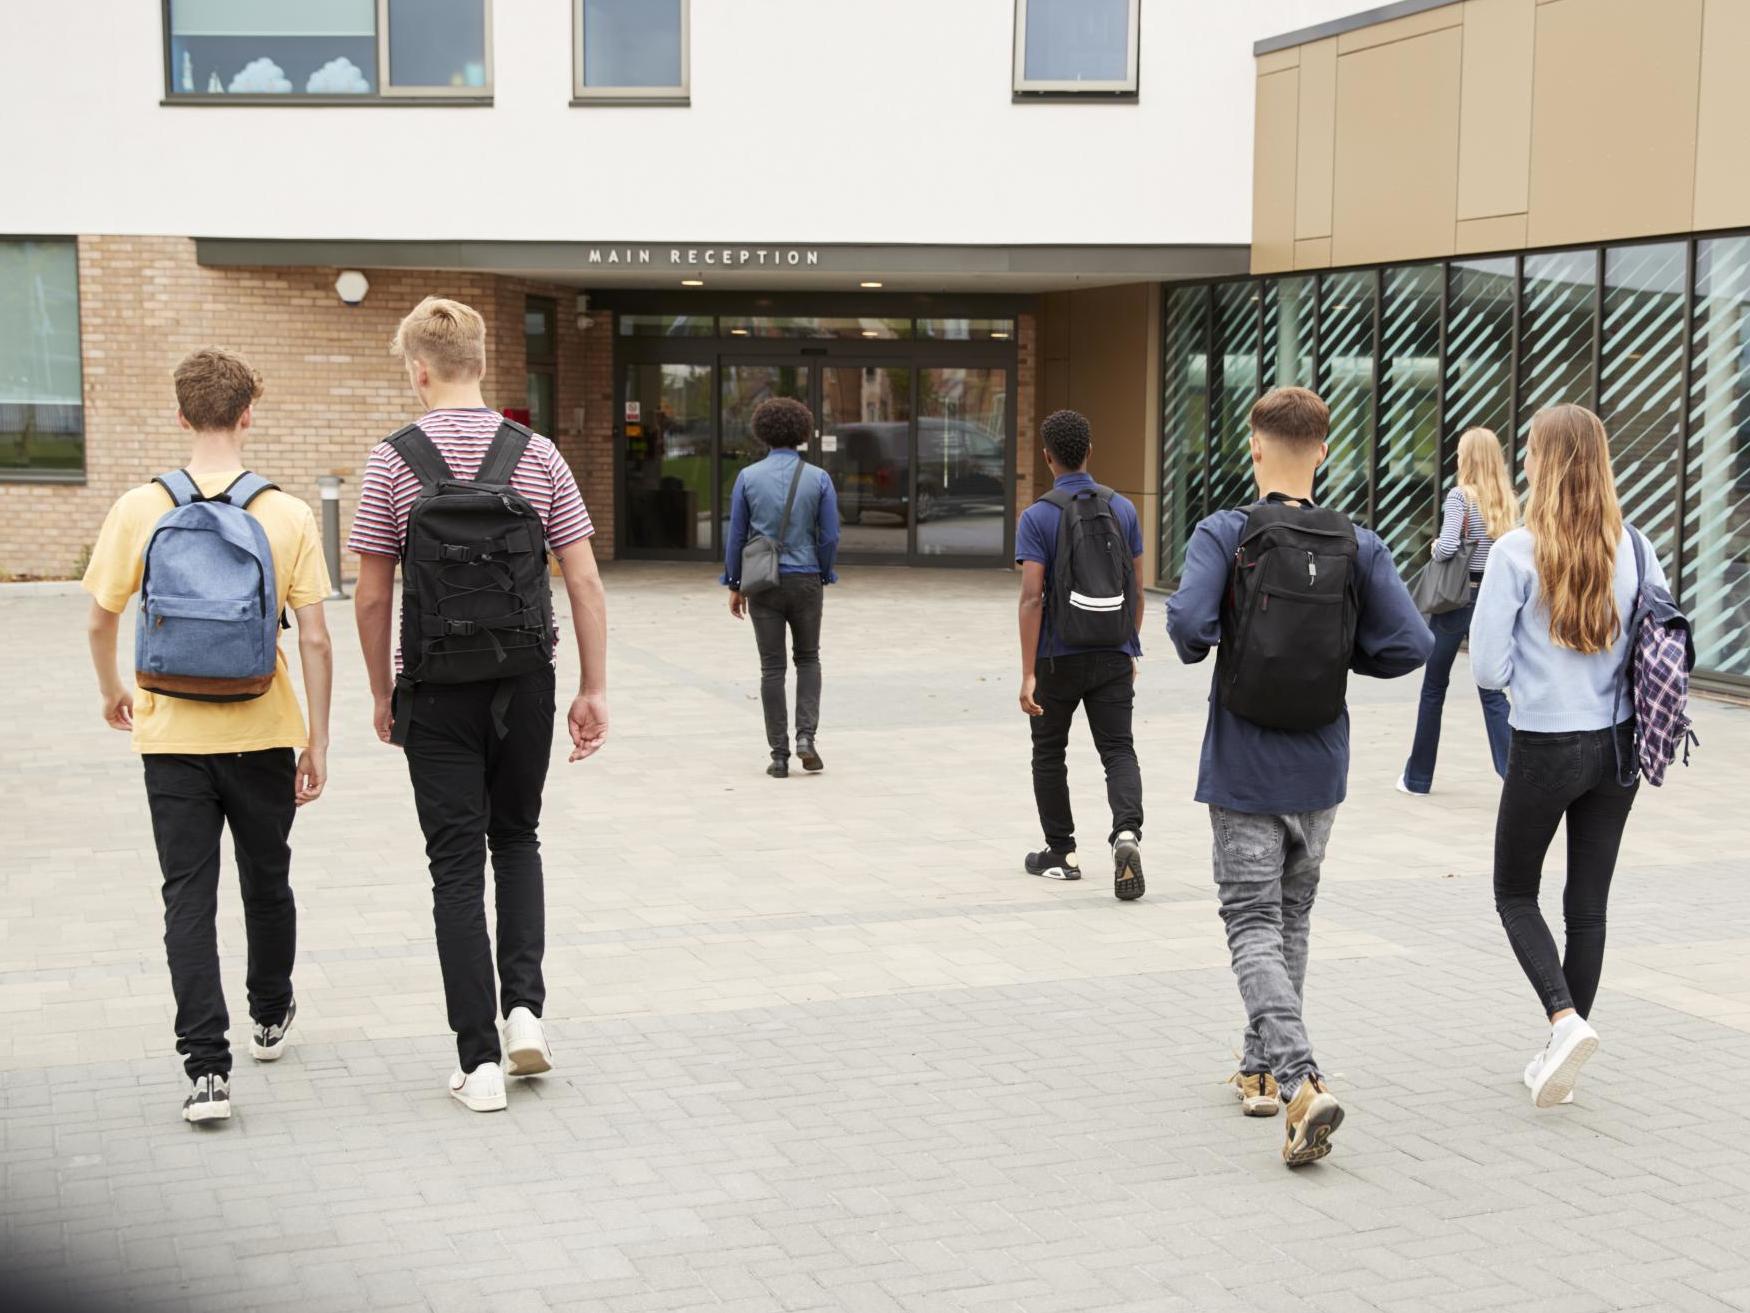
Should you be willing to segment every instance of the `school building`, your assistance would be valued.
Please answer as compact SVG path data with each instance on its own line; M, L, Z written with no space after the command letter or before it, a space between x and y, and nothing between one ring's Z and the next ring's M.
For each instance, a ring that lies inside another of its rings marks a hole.
M1593 405L1611 430L1626 507L1667 560L1710 679L1750 682L1750 81L1750 4L1725 0L1406 0L1356 14L1353 0L887 0L876 6L780 0L93 0L8 15L13 71L0 95L15 186L0 197L0 576L72 575L115 494L180 457L168 372L184 350L209 341L244 351L267 377L250 459L288 490L314 501L319 477L338 475L343 523L370 443L412 417L414 402L386 346L399 316L429 292L467 299L489 320L488 400L555 438L585 489L604 558L715 559L735 471L756 456L747 419L765 396L799 396L818 417L810 455L838 484L846 558L900 565L1005 565L1018 512L1044 485L1033 434L1043 413L1072 405L1094 421L1096 473L1143 509L1151 580L1170 588L1192 523L1246 497L1245 413L1262 387L1303 382L1328 396L1335 421L1322 498L1381 530L1407 572L1422 558L1461 430L1493 426L1520 457L1530 415L1558 399Z

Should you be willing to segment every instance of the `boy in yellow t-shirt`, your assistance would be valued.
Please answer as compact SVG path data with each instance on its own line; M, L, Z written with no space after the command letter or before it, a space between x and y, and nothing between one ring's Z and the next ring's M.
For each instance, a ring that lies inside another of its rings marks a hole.
M166 945L176 1005L177 1046L192 1086L182 1108L191 1123L230 1116L228 1016L222 990L215 924L221 830L230 826L242 885L248 946L248 991L253 1055L263 1062L281 1057L295 1011L292 988L296 914L289 878L289 833L297 808L320 797L326 778L332 660L322 604L327 592L321 545L311 511L302 501L270 488L246 508L265 531L273 561L278 609L295 613L310 723L308 734L281 652L267 692L246 701L203 701L132 689L117 674L118 617L142 584L144 552L158 521L174 505L165 488L153 482L122 495L107 516L82 583L93 599L88 633L106 723L127 732L143 758L146 789L163 879ZM242 450L261 389L260 377L246 361L227 352L207 347L189 354L174 371L179 425L193 435L185 472L206 498L218 495L243 473Z

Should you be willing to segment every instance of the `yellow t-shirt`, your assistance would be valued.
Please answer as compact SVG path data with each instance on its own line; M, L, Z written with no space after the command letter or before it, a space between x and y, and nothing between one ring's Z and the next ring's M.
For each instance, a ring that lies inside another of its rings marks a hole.
M135 690L133 743L140 753L216 754L308 745L305 721L281 650L270 689L257 699L217 704ZM82 584L100 606L119 615L141 584L144 550L158 520L172 507L171 498L155 483L126 492L111 508L93 550ZM261 522L271 547L279 607L294 610L323 601L329 592L323 553L313 514L304 502L277 490L266 490L251 503L248 511ZM205 496L223 491L242 470L200 475L195 481ZM131 650L123 657L131 664Z

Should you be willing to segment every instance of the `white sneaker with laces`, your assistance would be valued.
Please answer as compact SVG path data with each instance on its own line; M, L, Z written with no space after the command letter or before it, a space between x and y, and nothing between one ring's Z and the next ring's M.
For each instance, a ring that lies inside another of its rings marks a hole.
M1545 1051L1540 1051L1532 1056L1524 1071L1524 1082L1527 1088L1535 1091L1537 1078L1541 1071L1545 1056ZM1560 1104L1571 1104L1573 1100L1573 1093L1571 1088L1567 1095L1560 1100Z
M512 1009L507 1017L503 1031L503 1043L508 1065L506 1074L513 1077L525 1077L549 1072L552 1068L552 1054L546 1039L541 1021L527 1006L519 1006Z
M506 1109L507 1102L503 1072L498 1063L482 1063L470 1073L455 1071L449 1081L450 1095L471 1110L477 1112L488 1112Z
M1554 1025L1540 1066L1531 1085L1534 1105L1542 1109L1562 1103L1572 1091L1580 1070L1599 1047L1599 1036L1584 1019L1575 1014Z

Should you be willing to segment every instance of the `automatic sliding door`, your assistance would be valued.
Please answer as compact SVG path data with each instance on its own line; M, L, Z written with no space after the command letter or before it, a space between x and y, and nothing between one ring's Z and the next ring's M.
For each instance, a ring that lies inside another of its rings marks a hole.
M811 406L809 365L782 363L741 363L725 363L721 369L721 391L718 512L721 523L720 543L726 537L730 503L736 477L742 468L762 458L767 450L752 436L751 415L760 403L772 397L790 397Z
M917 522L917 552L920 556L941 555L983 556L998 559L1004 554L1008 489L1008 376L1005 368L925 368L918 371L919 385L916 490L914 512Z
M840 553L903 556L909 549L912 392L912 371L909 364L875 366L825 366L822 371L818 450L810 457L827 470L835 486L842 523Z
M629 548L664 551L711 549L712 368L709 364L645 363L625 366L624 474L627 517L624 541Z

